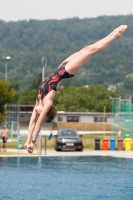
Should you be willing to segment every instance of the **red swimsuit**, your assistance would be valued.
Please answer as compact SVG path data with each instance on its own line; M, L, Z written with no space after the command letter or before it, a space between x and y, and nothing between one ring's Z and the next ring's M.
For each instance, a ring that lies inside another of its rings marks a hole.
M65 67L68 62L64 62L64 63L58 66L54 71L54 72L45 78L43 80L38 88L37 93L38 94L40 94L42 99L52 90L56 90L55 91L57 90L57 85L59 82L61 80L65 78L70 78L74 76L74 75L69 74L65 69Z

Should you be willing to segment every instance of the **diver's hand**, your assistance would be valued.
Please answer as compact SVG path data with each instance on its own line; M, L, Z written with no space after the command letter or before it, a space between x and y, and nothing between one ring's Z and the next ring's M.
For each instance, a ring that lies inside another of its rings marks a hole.
M29 153L33 153L34 148L34 144L33 143L29 143L31 144L27 145L27 150Z

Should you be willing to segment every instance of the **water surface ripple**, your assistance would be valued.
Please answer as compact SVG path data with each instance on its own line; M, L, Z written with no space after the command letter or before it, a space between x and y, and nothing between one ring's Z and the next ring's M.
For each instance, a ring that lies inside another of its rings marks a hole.
M18 158L12 157L8 157L0 158L0 200L66 200L126 200L133 200L133 160L128 158L116 158L103 156L82 156L77 157L22 157Z

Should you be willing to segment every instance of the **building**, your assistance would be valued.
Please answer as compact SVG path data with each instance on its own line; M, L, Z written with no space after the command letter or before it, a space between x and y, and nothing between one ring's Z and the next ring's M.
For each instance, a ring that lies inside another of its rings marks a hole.
M112 113L90 112L69 112L59 111L58 110L57 115L54 120L54 122L78 122L85 123L100 122L104 122L111 123L112 121ZM34 106L32 105L20 105L19 122L22 123L27 123L31 120L30 119Z
M74 123L105 123L103 122L111 124L112 122L112 113L108 113L84 112L70 112L58 111L56 116L52 123L45 123L44 122L43 127L47 128L53 126L58 123L61 124L73 122ZM20 109L19 118L20 128L22 129L27 128L29 123L30 119L34 106L32 105L19 105Z
M43 122L42 129L45 130L52 129L50 130L56 129L69 127L67 128L76 128L77 130L94 131L111 131L112 127L112 113L108 113L86 112L70 112L58 111L56 116L54 120L50 123ZM10 111L10 113L8 118L6 121L10 129L21 130L27 130L33 109L34 109L34 105L9 105L8 108Z

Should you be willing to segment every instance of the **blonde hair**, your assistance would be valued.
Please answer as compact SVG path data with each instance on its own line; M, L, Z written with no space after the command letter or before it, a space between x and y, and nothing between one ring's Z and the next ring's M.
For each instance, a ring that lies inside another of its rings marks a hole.
M50 109L47 114L48 120L45 121L47 122L51 122L55 117L57 113L57 109L52 105Z

